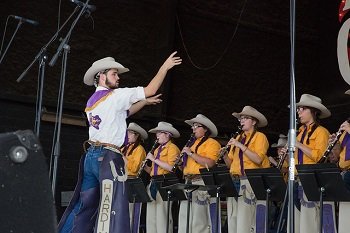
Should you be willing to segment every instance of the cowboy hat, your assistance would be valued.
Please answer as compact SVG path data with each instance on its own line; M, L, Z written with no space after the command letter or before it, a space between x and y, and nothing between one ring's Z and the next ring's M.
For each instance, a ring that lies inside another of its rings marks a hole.
M148 138L148 134L147 133L142 127L137 124L133 122L129 123L127 130L134 131L140 134L141 138L144 140L146 140Z
M273 148L284 147L287 143L287 139L289 138L285 135L281 134L280 133L279 138L277 143L274 143L270 146Z
M346 94L350 95L350 89L346 91L345 94Z
M94 78L97 73L101 71L103 71L107 69L111 69L114 68L118 70L118 74L121 74L129 71L129 69L124 67L124 66L117 62L116 62L114 58L110 57L105 57L105 58L95 61L92 65L87 71L84 76L84 83L87 85L92 86L94 83Z
M150 130L148 131L151 133L156 133L160 131L163 131L168 132L172 134L172 137L176 138L180 137L180 134L178 130L173 127L171 123L160 121L162 122L159 122L157 127Z
M250 116L254 118L258 121L257 123L257 127L265 127L268 123L268 122L265 116L258 111L254 108L250 106L245 106L242 111L238 113L236 112L232 113L232 115L238 119L243 115L244 116Z
M296 107L302 106L311 107L320 110L320 112L321 112L319 117L322 118L326 118L330 116L331 116L331 112L322 104L322 100L319 97L308 94L302 94L300 100L297 104L296 102Z
M217 128L213 122L205 116L201 114L198 114L196 117L189 120L185 120L185 124L186 123L192 126L195 123L199 123L205 126L209 129L210 133L211 133L210 136L215 137L218 135L218 131Z

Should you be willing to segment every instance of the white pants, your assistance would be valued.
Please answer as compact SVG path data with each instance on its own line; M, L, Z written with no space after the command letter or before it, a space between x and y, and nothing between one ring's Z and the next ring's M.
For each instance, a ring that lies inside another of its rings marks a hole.
M211 218L216 219L216 208L213 208L211 212L210 204L214 207L216 202L215 198L211 198L207 191L193 191L192 194L192 201L190 204L189 227L189 233L209 233L216 232L216 229L212 229L212 223ZM179 213L179 224L178 233L186 233L187 217L187 201L181 201ZM198 179L200 180L193 181L192 184L204 185L203 179ZM220 208L219 211L220 214ZM220 224L220 218L219 221ZM218 230L221 231L221 229Z
M167 220L167 201L163 201L158 191L157 192L156 200L152 200L152 202L148 202L147 204L146 219L146 231L150 233L164 233L166 232ZM171 213L171 209L172 203L171 201L170 206L169 233L173 233L173 221ZM151 197L149 190L149 185L147 189L147 190L150 197Z
M129 207L130 221L130 229L132 230L131 233L137 233L139 232L140 220L141 213L142 203L138 203L132 204L134 203L129 203Z
M232 197L227 197L227 208L228 230L229 233L250 233L255 232L256 224L256 199L252 189L249 182L245 177L240 180L240 187L239 196L237 201Z
M350 212L350 202L339 202L339 233L346 233L350 232L350 218L349 220Z
M301 203L300 211L294 206L295 216L295 221L294 225L295 233L319 233L320 215L320 206L319 202L314 202L308 201L304 191L302 189L302 197L300 201ZM335 217L335 213L334 202L324 202L323 205L323 233L331 233L336 232ZM289 221L288 224L288 228L287 232L289 232ZM325 216L328 218L325 220Z

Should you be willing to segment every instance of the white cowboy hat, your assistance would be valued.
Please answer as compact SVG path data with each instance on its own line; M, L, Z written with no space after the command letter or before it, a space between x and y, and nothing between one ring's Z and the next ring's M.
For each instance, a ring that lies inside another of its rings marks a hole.
M283 147L287 144L288 140L287 142L288 137L285 135L281 134L280 133L279 138L277 143L274 143L270 146L273 148Z
M148 138L148 134L142 127L137 124L133 122L132 122L130 123L129 124L127 130L135 131L135 132L139 133L142 139L145 140Z
M311 107L317 109L321 112L319 117L322 118L326 118L330 116L331 116L331 112L322 104L322 100L319 97L308 94L302 94L300 100L297 104L296 102L296 107L301 106Z
M346 91L345 94L346 94L350 95L350 89Z
M250 106L245 106L242 111L238 113L236 112L232 113L232 115L238 119L242 116L250 116L254 118L258 121L257 123L257 127L265 127L268 123L268 122L265 116L258 111L254 108Z
M124 66L117 62L116 62L114 58L110 57L105 57L105 58L95 61L92 65L87 71L84 76L84 83L87 85L92 86L94 83L94 78L97 73L101 71L103 71L107 69L111 69L114 68L118 70L118 74L121 74L129 71L129 69L124 67Z
M148 131L151 133L156 133L160 131L163 131L168 132L172 134L172 137L176 138L180 137L180 134L178 130L173 127L173 125L167 122L166 122L160 121L162 122L159 122L157 127L150 130Z
M185 120L185 124L186 123L192 126L195 123L199 123L205 126L209 129L210 133L211 133L210 136L215 137L218 135L218 131L217 128L213 122L205 116L201 114L197 114L197 116L196 117L189 120Z

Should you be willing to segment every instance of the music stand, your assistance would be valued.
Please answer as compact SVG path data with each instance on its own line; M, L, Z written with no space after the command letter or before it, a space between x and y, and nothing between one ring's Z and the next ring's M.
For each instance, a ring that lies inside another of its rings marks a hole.
M269 209L269 200L275 201L279 201L284 200L284 195L286 191L286 184L283 178L283 176L279 169L275 168L261 168L259 169L245 169L245 172L250 184L257 199L258 200L266 200L265 219L265 233L269 233L268 228L269 228L268 223L269 217L268 219Z
M334 163L327 164L311 164L295 165L304 191L309 201L320 201L320 227L319 225L320 232L322 232L323 222L323 202L326 201L346 202L350 202L350 192L348 191L340 174L340 170Z
M184 193L180 190L171 190L167 188L167 187L171 185L178 184L179 183L179 179L177 175L173 173L168 173L170 174L158 175L152 177L152 178L155 183L156 181L156 185L161 197L163 201L167 201L167 217L166 232L170 231L169 230L170 210L170 201L185 200L187 199Z
M195 191L195 190L208 191L216 188L216 186L210 186L198 185L188 184L178 183L176 184L171 185L164 187L163 188L163 189L168 191L168 193L179 191L185 196L185 199L181 199L181 200L185 200L187 199L187 212L186 229L186 233L190 232L189 231L189 224L190 204L190 199L191 193ZM185 192L188 194L187 197L184 195L184 191Z
M220 201L220 197L238 197L238 193L236 189L233 184L231 176L229 172L229 170L226 166L224 167L218 167L207 169L208 168L203 168L199 170L201 174L201 176L205 184L210 186L215 186L215 190L213 189L208 191L208 192L211 196L212 197L216 197L216 226L217 232L221 232L219 230L220 223L219 225L219 213Z
M133 203L133 205L135 209L135 203L143 203L150 202L151 200L147 193L145 186L141 178L136 178L134 179L127 179L126 184L127 182L128 187L127 189L128 195L128 199L129 203ZM131 233L135 232L134 231L134 209L132 211L131 228Z

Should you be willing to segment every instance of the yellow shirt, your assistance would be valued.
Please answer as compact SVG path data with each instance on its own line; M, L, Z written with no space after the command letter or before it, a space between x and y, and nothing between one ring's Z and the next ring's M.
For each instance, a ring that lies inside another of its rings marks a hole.
M208 158L215 161L218 159L219 149L220 151L221 146L219 142L212 138L208 138L205 142L200 145L196 153L197 154L203 157ZM189 156L188 155L187 163L183 170L184 175L195 174L200 174L200 173L199 169L204 168L206 167L202 165L201 165L194 160L194 159ZM191 151L195 152L195 149L197 145L198 145L202 138L198 138L191 147Z
M178 147L173 143L170 141L163 146L163 147L160 153L160 155L159 160L160 160L169 164L172 166L175 162L177 157L180 153L180 151ZM169 173L170 172L158 166L158 170L157 175L161 175ZM151 172L150 176L154 176L154 163L152 163ZM158 153L160 146L154 151L154 152L155 159Z
M309 145L306 144L307 139L308 137L308 133L311 131L312 125L307 126L307 132L302 143L308 147L312 150L311 158L303 153L303 164L315 164L319 161L326 150L327 148L329 137L329 133L327 129L321 126L318 126L315 130L311 136L309 140ZM300 142L302 135L304 131L304 126L299 127L299 133L296 139ZM295 159L295 164L299 164L298 155L298 150L297 147L294 155Z
M244 169L248 169L261 168L269 167L269 161L267 157L267 151L269 147L269 143L266 136L262 133L257 131L254 136L250 142L248 146L249 150L250 150L256 153L262 159L262 163L261 164L257 164L250 160L248 156L247 157L245 153L243 153L243 161ZM241 171L240 161L239 157L239 153L240 149L232 146L229 152L228 156L232 161L230 168L230 173L234 175L238 175L242 176ZM245 144L247 144L252 134L253 133L247 133L246 136Z
M132 152L133 153L129 154L133 146L131 144L128 149L126 155L127 163L127 167L128 175L132 176L136 176L138 172L142 162L145 158L146 156L146 152L143 146L142 145L138 145Z
M343 170L345 170L350 169L350 160L345 161L346 149L346 144L342 149L340 154L339 163L339 167ZM346 134L346 130L341 136L339 140L340 144L342 143Z

